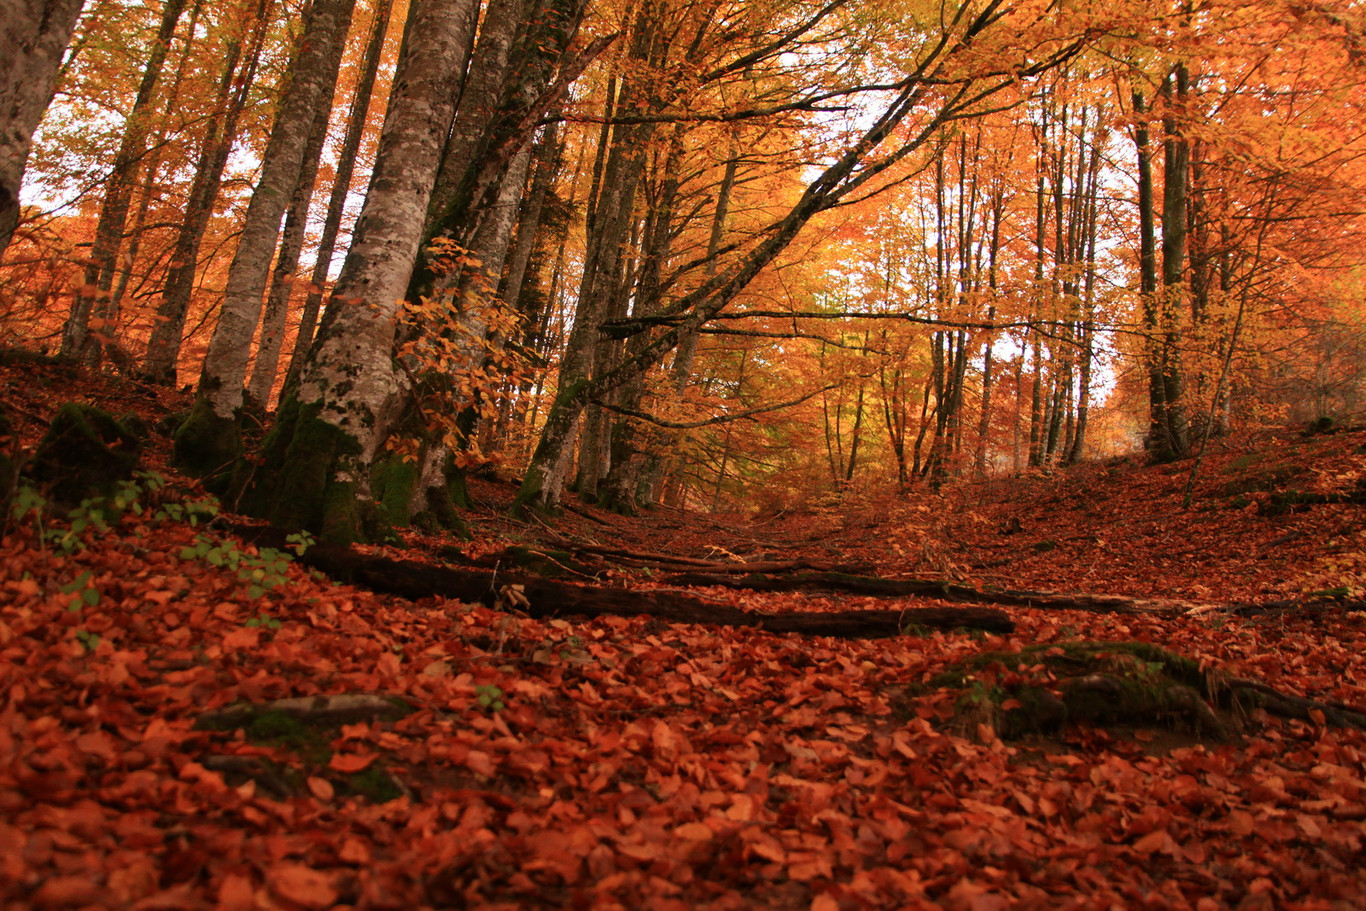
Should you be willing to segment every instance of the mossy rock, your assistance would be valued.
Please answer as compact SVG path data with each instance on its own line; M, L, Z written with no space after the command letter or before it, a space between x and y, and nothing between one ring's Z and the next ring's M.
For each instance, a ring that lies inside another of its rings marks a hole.
M1157 727L1183 731L1214 740L1226 740L1237 729L1240 710L1217 674L1203 670L1197 662L1147 642L1069 642L1032 646L1017 652L985 652L951 667L932 679L931 685L965 690L957 702L956 722L970 734L982 723L1007 740L1033 734L1053 734L1070 724L1104 727Z
M48 490L52 502L73 508L83 500L112 496L121 482L131 479L138 468L142 439L123 422L97 407L80 403L68 403L59 407L27 470L33 482Z
M1307 437L1337 433L1341 430L1341 422L1333 417L1324 415L1317 418L1310 422L1301 433Z
M1282 465L1256 471L1236 477L1226 482L1221 489L1221 495L1225 497L1239 497L1252 493L1279 490L1302 475L1302 470L1295 466Z
M223 771L233 785L252 779L269 794L282 799L304 794L308 777L328 778L339 796L359 796L374 802L387 802L404 794L402 786L380 762L356 773L339 775L327 766L332 756L332 744L344 724L396 720L414 712L413 707L399 697L365 694L344 695L284 699L262 704L235 704L203 715L196 721L196 729L221 732L241 731L250 742L275 748L280 753L274 761L255 758L243 762L239 757L210 757L205 766Z
M1310 507L1329 503L1352 502L1352 494L1322 494L1295 489L1290 489L1273 493L1269 499L1259 504L1257 511L1258 515L1266 517L1279 517L1303 511Z

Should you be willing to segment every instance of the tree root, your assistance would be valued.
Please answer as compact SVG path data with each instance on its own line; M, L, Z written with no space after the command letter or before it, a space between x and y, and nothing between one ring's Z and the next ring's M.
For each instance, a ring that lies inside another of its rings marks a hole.
M300 557L300 561L337 581L414 600L427 597L449 598L504 609L512 607L536 618L567 616L649 616L666 622L760 628L771 632L856 638L880 638L902 635L920 628L942 630L971 629L1008 634L1016 627L1003 610L981 607L943 607L766 614L742 610L685 593L664 589L630 590L566 582L526 575L434 565L361 553L346 547L315 544ZM275 528L236 527L235 532L255 545L284 548L284 533Z

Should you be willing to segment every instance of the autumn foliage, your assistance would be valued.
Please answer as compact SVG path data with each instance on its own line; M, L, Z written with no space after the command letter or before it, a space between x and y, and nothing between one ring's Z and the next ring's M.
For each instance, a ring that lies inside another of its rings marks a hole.
M1323 0L870 0L230 0L35 0L0 35L0 904L7 908L649 907L661 908L1356 907L1362 900L1366 542L1363 538L1366 238L1366 10Z
M51 512L9 521L2 546L0 785L1 890L6 907L291 908L451 906L856 907L1314 907L1353 904L1363 885L1357 859L1366 804L1362 731L1328 725L1322 713L1287 721L1250 707L1230 740L1204 739L1183 725L1077 726L1007 742L962 716L964 693L933 682L944 669L980 654L1083 640L1157 643L1219 671L1333 703L1360 704L1362 549L1353 504L1277 507L1287 493L1350 493L1361 471L1361 434L1264 438L1217 456L1192 511L1179 510L1180 471L1128 463L1086 467L1043 480L954 486L908 501L868 500L747 524L669 512L649 520L570 515L543 550L595 539L698 559L798 557L861 562L891 577L942 575L985 586L995 577L1049 590L1111 590L1185 601L1179 611L1114 613L1011 607L1012 635L914 631L890 640L838 640L624 618L546 620L437 597L415 603L335 584L219 530L212 501L175 485L141 492L139 507L70 539L70 524ZM455 546L474 561L546 531L503 519L509 487L481 481L476 537ZM757 613L881 606L875 598L833 594L747 594L717 589L698 593ZM368 697L386 708L303 723L240 710L310 697ZM654 573L609 563L597 575L649 599ZM1005 666L984 665L974 675L981 694L1019 677ZM105 405L149 407L135 386L103 392ZM1271 599L1302 606L1242 611L1227 605ZM45 399L10 394L6 404L38 413ZM73 391L59 375L43 374L56 396ZM413 554L444 542L414 536ZM20 439L42 426L21 418Z

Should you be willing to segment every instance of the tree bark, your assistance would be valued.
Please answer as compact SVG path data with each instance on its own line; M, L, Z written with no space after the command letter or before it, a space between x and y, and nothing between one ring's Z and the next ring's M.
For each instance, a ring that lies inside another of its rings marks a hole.
M261 318L259 341L247 392L251 405L263 411L267 408L276 377L290 303L303 246L308 215L314 192L335 98L339 67L333 67L320 88L320 102L305 141L300 172L288 209L272 275L265 308Z
M441 152L451 124L463 60L461 49L469 44L472 0L417 0L412 4L370 187L349 252L305 369L297 396L287 399L263 453L265 468L248 505L284 528L308 528L328 540L348 542L364 536L374 510L368 470L394 419L392 409L403 390L395 371L393 356L397 315L412 273Z
M144 379L155 384L172 385L177 381L177 366L199 265L199 253L204 234L210 222L228 159L237 135L239 122L255 80L265 42L267 18L273 0L258 0L254 12L244 25L244 32L250 35L250 48L244 56L242 36L230 43L215 105L216 116L210 119L199 153L195 173L185 205L184 219L178 227L142 370Z
M111 338L112 326L102 325L93 337L88 330L92 316L105 325L113 319L113 285L134 189L145 151L156 92L176 27L184 10L186 0L166 0L158 30L148 55L148 60L131 110L125 122L123 134L108 177L104 182L105 193L82 286L75 295L71 313L64 328L60 352L63 356L80 357L97 366L102 356L104 338Z
M0 258L4 255L20 219L20 188L34 133L52 100L59 69L85 0L0 0L0 112Z
M327 106L356 0L315 0L306 17L300 46L289 69L261 167L261 175L250 200L225 289L222 311L208 348L192 412L176 436L175 463L202 477L231 466L240 452L239 412L242 405L246 369L283 217L301 177L304 152L318 108Z
M379 0L374 10L370 38L348 116L347 130L338 153L333 184L315 261L294 347L286 374L284 393L291 391L296 384L315 333L325 286L334 254L362 140L368 123L368 115L392 9L392 0Z

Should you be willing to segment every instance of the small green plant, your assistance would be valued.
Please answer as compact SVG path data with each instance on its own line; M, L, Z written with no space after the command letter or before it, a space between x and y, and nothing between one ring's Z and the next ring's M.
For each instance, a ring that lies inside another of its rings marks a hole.
M272 617L264 613L262 613L257 616L249 619L245 621L244 626L250 628L261 628L274 631L280 629L283 625L281 621Z
M316 543L315 539L310 533L305 530L287 535L286 540L288 548L293 550L296 556L302 556L308 549Z
M75 637L80 644L89 652L95 651L101 641L101 637L97 634L83 629L79 629L75 631Z
M505 709L505 704L502 699L504 693L498 685L489 684L485 685L476 685L475 689L477 702L483 708L492 712L497 712Z
M43 512L47 505L47 500L33 487L25 485L16 489L11 508L11 515L17 521L22 521L31 512L40 521Z
M106 532L130 514L144 516L143 499L159 494L166 485L165 479L156 472L137 472L133 478L118 482L112 494L84 499L62 517L51 515L49 502L37 489L29 485L20 486L15 492L10 506L11 518L23 523L31 516L41 543L69 556L85 549L84 535L88 531ZM185 503L163 502L151 516L154 521L193 519L208 510L217 515L217 501Z
M68 605L68 610L72 612L78 612L84 607L92 607L99 603L101 595L98 589L94 586L92 572L84 571L71 582L59 589L64 594L72 595L72 599Z
M194 543L181 549L179 558L186 561L201 560L213 566L229 569L236 573L239 579L248 585L248 597L259 598L268 591L286 582L288 569L293 559L289 553L271 548L263 548L253 554L240 548L237 542L230 540L222 541L202 533L196 537Z

